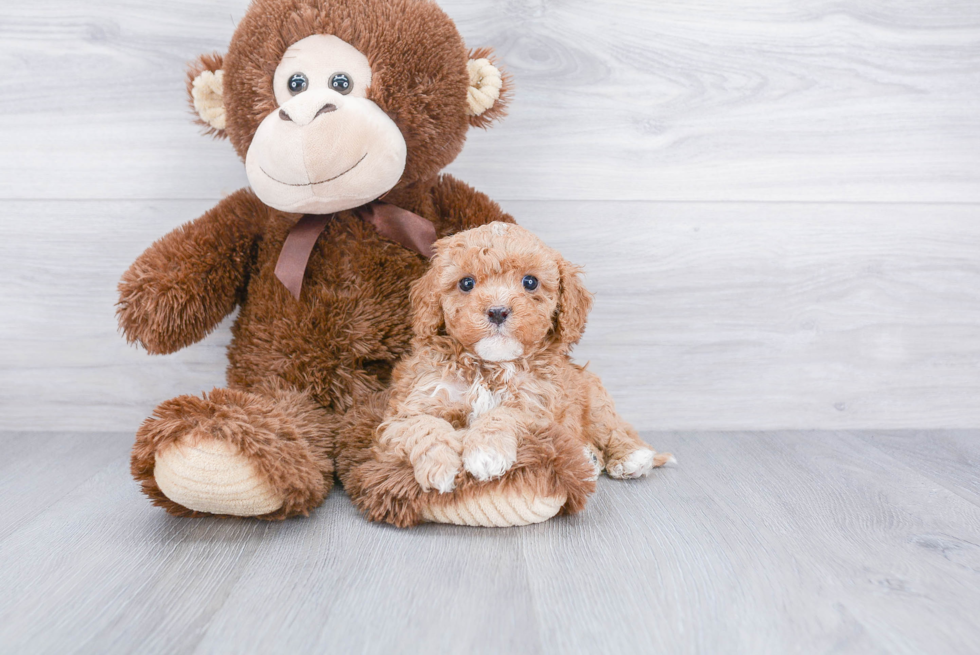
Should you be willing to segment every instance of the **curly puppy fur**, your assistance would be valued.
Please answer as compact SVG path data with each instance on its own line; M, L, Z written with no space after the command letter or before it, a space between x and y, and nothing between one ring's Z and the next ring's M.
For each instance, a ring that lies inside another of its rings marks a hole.
M525 229L498 221L438 241L430 270L411 288L414 336L411 354L396 366L390 391L366 404L353 425L368 455L343 482L369 518L403 526L419 523L421 505L457 501L461 494L476 493L489 482L521 494L566 494L565 514L581 510L603 465L613 477L638 477L669 461L670 454L656 454L618 413L597 376L570 361L569 352L582 336L592 300L575 267ZM472 290L460 284L463 279L472 280Z

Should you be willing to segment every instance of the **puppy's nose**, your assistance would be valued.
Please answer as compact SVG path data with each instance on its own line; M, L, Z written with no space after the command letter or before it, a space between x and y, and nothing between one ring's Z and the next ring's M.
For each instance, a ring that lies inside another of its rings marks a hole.
M511 308L496 306L488 309L487 314L489 320L496 325L501 325L506 321L511 312Z

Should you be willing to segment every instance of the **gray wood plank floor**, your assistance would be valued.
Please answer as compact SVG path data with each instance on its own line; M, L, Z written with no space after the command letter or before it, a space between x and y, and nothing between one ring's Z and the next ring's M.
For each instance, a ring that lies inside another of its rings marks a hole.
M643 435L656 447L675 451L681 463L644 480L624 483L603 479L585 513L526 528L491 530L429 525L406 531L366 523L339 491L309 518L270 524L247 520L179 520L147 505L128 476L126 452L132 436L124 433L0 433L5 458L0 471L0 651L7 653L423 652L440 653L975 653L980 629L980 431L866 432L657 432Z

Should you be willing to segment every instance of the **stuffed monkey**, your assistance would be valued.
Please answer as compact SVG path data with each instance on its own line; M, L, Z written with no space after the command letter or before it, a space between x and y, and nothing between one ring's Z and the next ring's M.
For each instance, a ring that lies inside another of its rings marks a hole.
M118 321L127 339L154 354L168 354L201 340L238 307L228 354L227 387L164 401L139 428L132 454L132 473L152 501L177 516L228 515L278 519L310 513L332 488L335 470L343 480L353 465L363 460L365 412L388 385L394 363L408 350L411 333L409 285L425 272L434 239L485 223L512 220L493 200L441 171L457 157L470 127L485 128L504 114L510 80L495 67L489 48L468 52L453 22L431 0L254 0L235 32L226 55L204 55L190 67L187 89L201 122L215 137L228 138L245 165L250 187L229 195L208 212L159 239L134 262L119 283ZM539 497L515 499L547 518L557 512L569 493L551 483ZM545 462L540 475L554 479L555 467ZM486 483L487 499L497 492L493 481Z

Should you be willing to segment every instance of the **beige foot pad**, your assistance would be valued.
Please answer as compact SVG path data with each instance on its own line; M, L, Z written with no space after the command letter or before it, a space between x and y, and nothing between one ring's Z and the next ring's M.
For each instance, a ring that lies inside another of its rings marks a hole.
M422 509L422 516L426 521L461 525L491 527L502 527L521 526L545 521L556 515L567 500L565 495L550 497L538 497L524 496L515 492L510 493L493 491L489 491L486 495L467 498L448 505L430 506Z
M172 501L193 510L215 514L242 516L258 516L278 510L285 500L257 471L252 463L233 444L211 438L185 438L179 442L157 453L155 461L154 478L161 491Z

